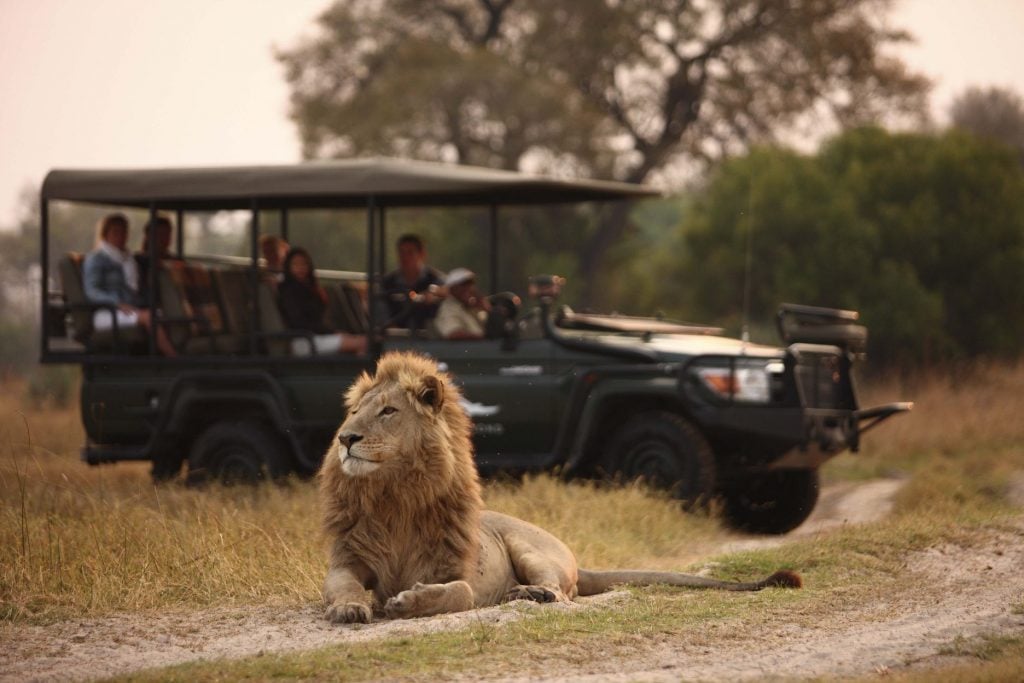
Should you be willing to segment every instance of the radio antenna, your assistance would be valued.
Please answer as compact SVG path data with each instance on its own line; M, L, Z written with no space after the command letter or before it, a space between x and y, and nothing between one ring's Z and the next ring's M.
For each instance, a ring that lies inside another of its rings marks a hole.
M752 171L748 191L747 232L745 250L744 281L741 327L741 339L745 346L750 341L749 329L753 259L752 255L754 227L753 194L754 175Z

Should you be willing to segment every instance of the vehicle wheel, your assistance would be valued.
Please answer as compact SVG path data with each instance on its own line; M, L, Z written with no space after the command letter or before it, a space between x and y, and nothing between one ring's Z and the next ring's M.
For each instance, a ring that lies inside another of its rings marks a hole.
M255 484L261 481L283 477L291 470L287 449L278 434L254 421L241 421L219 422L207 428L194 443L190 453L188 483L195 484L210 480L217 480L226 485L241 484Z
M726 489L723 493L724 502L723 515L728 524L736 529L753 533L772 534L783 534L799 526L813 511L819 495L819 473L817 469L783 469L750 476Z
M174 480L179 476L184 462L184 457L176 449L159 452L155 455L152 462L151 477L155 483L162 483Z
M701 433L687 420L678 414L666 411L654 411L639 414L627 420L613 436L602 455L600 466L606 474L622 481L642 480L650 486L669 491L687 507L706 503L714 490L715 464L713 452Z

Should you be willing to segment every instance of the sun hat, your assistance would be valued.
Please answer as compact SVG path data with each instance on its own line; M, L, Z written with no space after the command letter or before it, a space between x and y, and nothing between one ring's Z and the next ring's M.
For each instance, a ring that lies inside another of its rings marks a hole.
M445 286L450 287L465 283L470 281L475 280L476 276L474 272L466 268L458 267L449 272L445 280Z

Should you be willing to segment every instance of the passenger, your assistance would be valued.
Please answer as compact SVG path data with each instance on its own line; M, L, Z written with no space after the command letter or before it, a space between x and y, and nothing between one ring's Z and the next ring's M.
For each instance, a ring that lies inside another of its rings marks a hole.
M485 335L485 323L491 307L488 300L479 296L477 291L475 274L467 268L454 268L444 281L449 295L441 304L434 324L439 334L446 339L483 339Z
M317 353L331 353L338 352L365 353L367 346L366 335L356 335L337 332L326 323L327 303L327 294L318 282L311 257L307 251L300 247L293 247L288 251L283 263L283 278L278 288L279 306L283 318L288 329L312 332ZM293 350L300 354L308 350L308 343L303 346L304 339L296 339L293 343Z
M138 264L126 248L129 230L127 218L122 213L113 213L101 219L98 225L99 238L97 248L88 254L83 265L83 286L86 297L91 303L116 305L116 322L119 329L135 327L150 328L152 321L150 310L140 306ZM95 331L105 331L114 328L114 317L110 310L96 310L93 316L93 326ZM157 347L164 356L178 355L162 327L157 327L156 334Z
M282 272L284 262L290 248L288 242L281 237L273 235L264 235L260 237L259 244L261 254L263 258L266 269L273 272L278 273Z
M179 256L172 254L170 250L173 233L173 227L171 221L165 216L159 215L148 221L144 234L141 248L134 257L137 264L139 281L139 299L143 304L150 303L148 298L149 278L150 239L151 234L156 243L157 258L159 262L170 260L182 260ZM153 303L159 302L159 293L156 298Z
M388 326L404 328L422 328L437 314L439 297L433 291L443 283L444 275L426 264L427 255L423 240L416 234L404 234L397 240L398 269L383 277L382 286L389 310Z

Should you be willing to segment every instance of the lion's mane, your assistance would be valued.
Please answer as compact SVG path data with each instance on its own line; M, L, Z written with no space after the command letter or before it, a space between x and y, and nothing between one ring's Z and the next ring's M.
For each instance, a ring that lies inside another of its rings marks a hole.
M334 556L358 559L376 576L375 592L379 600L409 586L410 579L426 583L450 581L467 576L476 566L479 549L480 514L483 507L481 488L473 458L470 420L461 405L459 392L448 375L439 371L435 361L410 353L390 353L382 357L374 374L362 373L346 394L346 406L350 411L369 390L391 383L405 391L414 409L414 421L409 438L403 441L405 459L411 464L397 476L352 478L343 474L338 455L339 445L335 439L318 474L324 530ZM425 385L438 393L430 405L421 399Z

